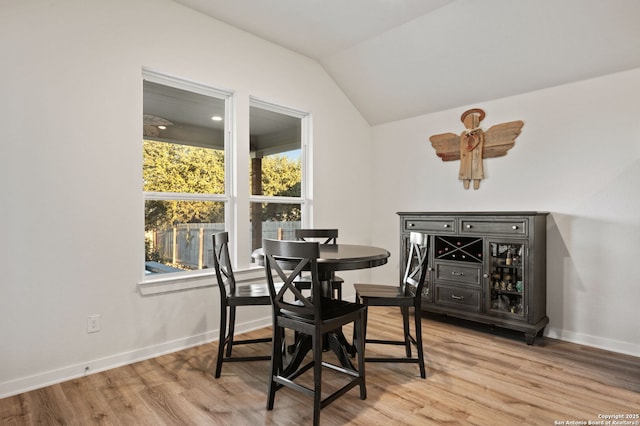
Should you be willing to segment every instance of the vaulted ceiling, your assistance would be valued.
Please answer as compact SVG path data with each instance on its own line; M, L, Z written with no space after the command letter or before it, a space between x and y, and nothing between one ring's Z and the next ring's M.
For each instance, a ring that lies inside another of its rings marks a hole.
M338 84L369 123L374 125L447 109L459 107L640 67L640 1L629 0L234 0L174 0L184 5L243 30L317 60Z

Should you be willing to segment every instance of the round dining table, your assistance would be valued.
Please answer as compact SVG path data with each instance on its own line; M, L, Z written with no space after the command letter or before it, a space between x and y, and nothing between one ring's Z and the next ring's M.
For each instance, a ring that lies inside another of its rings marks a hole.
M319 244L318 272L322 281L325 278L330 277L333 272L340 271L364 269L380 266L386 264L390 253L385 249L377 247L364 245L342 244ZM252 252L252 258L260 265L264 265L264 254L262 248L258 248Z
M319 256L317 260L318 270L318 278L322 282L324 295L332 298L330 280L334 272L372 268L386 264L390 255L388 250L374 246L345 244L319 244ZM327 336L326 349L331 350L335 353L342 365L354 368L348 356L356 350L347 342L342 332L338 331ZM287 369L296 369L307 352L311 349L310 339L302 339L296 342L292 361ZM260 265L264 266L264 253L261 247L252 252L252 258Z

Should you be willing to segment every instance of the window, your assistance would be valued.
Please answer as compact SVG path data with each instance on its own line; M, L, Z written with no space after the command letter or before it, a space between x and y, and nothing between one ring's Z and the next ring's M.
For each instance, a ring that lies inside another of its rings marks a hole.
M170 80L151 73L145 73L143 81L143 188L145 207L145 271L148 275L204 269L209 266L211 253L211 234L225 229L227 206L228 202L225 151L227 144L225 127L226 107L230 94L184 81Z
M252 98L248 100L248 111L233 109L233 93L147 71L143 71L143 191L145 218L145 282L191 277L195 271L212 267L212 234L224 230L229 231L231 256L238 271L252 267L251 251L261 246L263 238L292 238L294 229L310 222L310 195L308 174L310 118L307 113ZM249 135L234 135L235 126L229 123L238 123L237 128L249 128ZM250 226L241 226L248 220Z
M263 238L293 239L293 229L301 227L302 217L307 215L307 208L303 196L303 149L308 119L307 114L252 99L250 109L250 145L251 161L249 170L250 176L250 209L251 249L261 247Z

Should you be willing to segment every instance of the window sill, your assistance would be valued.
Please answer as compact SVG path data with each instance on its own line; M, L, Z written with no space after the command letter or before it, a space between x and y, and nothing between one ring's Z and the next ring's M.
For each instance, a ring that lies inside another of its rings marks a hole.
M217 282L214 269L209 270L184 273L168 274L158 274L161 276L148 277L136 285L141 295L145 296L189 290L199 288L217 286ZM245 270L233 272L237 283L244 283L265 280L264 268L253 268Z

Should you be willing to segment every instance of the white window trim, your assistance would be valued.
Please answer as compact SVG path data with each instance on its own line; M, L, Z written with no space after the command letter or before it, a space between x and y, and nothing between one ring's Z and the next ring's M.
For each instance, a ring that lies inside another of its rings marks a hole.
M218 285L215 273L211 268L210 270L190 271L186 272L187 275L155 278L136 284L141 295L146 296L188 290L197 288L214 287ZM266 278L264 268L254 268L238 271L234 270L234 275L238 284L254 282L259 281L263 282Z
M312 221L312 191L313 185L311 179L313 175L312 170L312 151L311 147L312 135L312 114L299 109L288 107L251 96L250 97L250 106L255 107L298 118L301 120L301 152L302 184L300 197L281 197L249 195L249 202L290 203L301 203L303 228L311 225Z
M312 115L308 112L249 96L247 104L233 91L215 88L143 68L143 79L225 100L225 139L224 143L225 161L225 194L159 193L153 192L143 192L143 199L182 199L216 201L225 202L225 226L235 240L248 239L248 232L238 228L238 205L248 205L253 202L284 203L297 203L301 205L302 227L309 227L313 223L312 140ZM301 119L301 159L302 177L301 197L285 197L251 196L248 187L239 188L236 173L241 170L240 163L249 161L248 151L238 146L238 118L246 120L248 129L248 115L239 114L237 110L238 104L261 108ZM178 272L160 276L146 276L142 270L143 278L137 284L138 291L145 296L208 287L217 286L215 273L212 269L204 270ZM237 260L246 258L244 244L231 244L232 263L236 266L234 273L238 282L251 282L265 279L264 269Z
M234 136L234 114L233 101L235 96L233 91L213 87L171 76L143 67L142 78L148 81L224 100L225 104L225 132L224 141L225 163L225 194L174 193L156 192L148 192L142 191L143 202L150 199L161 200L185 200L216 201L225 203L225 227L231 226L235 214L232 201L231 190L235 176L233 167L232 140ZM147 295L171 292L217 285L213 270L186 271L157 276L147 276L144 272L144 266L141 266L142 279L137 283L138 291L143 295Z

